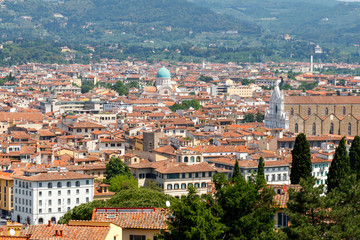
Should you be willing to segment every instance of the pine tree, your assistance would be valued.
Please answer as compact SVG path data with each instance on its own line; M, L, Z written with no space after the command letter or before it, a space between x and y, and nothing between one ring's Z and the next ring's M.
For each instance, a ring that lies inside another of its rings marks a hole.
M353 173L356 174L358 180L360 177L360 138L359 136L355 136L349 151L350 163L350 168Z
M340 185L341 182L347 177L348 177L351 172L350 169L350 161L346 148L346 142L345 137L343 137L335 151L334 158L329 169L329 171L327 181L328 190L329 192Z
M290 176L291 184L299 184L301 178L306 178L311 176L312 166L311 161L310 146L306 138L306 134L300 133L296 138L295 144L294 147L292 151L292 164Z

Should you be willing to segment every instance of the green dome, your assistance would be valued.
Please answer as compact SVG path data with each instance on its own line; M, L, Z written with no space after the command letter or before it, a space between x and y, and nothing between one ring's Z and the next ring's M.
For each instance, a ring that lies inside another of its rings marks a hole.
M164 67L162 67L157 73L157 78L171 78L171 75L168 69Z

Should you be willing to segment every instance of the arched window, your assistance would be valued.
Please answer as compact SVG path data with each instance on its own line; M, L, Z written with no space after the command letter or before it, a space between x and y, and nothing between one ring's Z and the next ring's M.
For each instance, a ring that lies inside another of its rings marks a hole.
M308 108L308 114L310 117L311 113L311 108Z
M202 188L206 188L207 186L208 185L204 182L202 182L201 185Z
M316 135L316 125L317 124L313 123L312 130L312 135Z
M29 224L30 224L30 217L27 217L26 219L26 223Z
M197 156L196 158L196 162L200 162L201 160L200 156Z
M54 224L56 224L56 218L54 217L51 218L51 223Z
M186 184L184 183L182 183L181 186L182 189L186 189Z
M278 111L278 108L276 104L275 109L275 113L279 112Z
M326 117L329 113L328 108L326 108L325 111L325 112Z
M167 189L172 189L172 184L168 184L167 187Z
M348 126L348 136L351 136L351 123L349 123Z
M199 183L195 183L194 186L195 188L199 188L200 184Z
M295 133L298 133L298 125L299 124L295 123Z
M294 113L294 111L292 107L290 113L292 116Z
M194 158L195 160L194 156L191 156L190 158L190 162L194 162Z
M346 113L346 107L343 107L343 115L347 114Z
M78 187L80 186L80 181L76 181L76 185L75 183L76 187Z
M330 125L330 132L328 133L333 134L334 134L334 125L332 122Z
M48 188L52 188L52 183L50 183L52 182L48 183Z
M179 189L179 184L174 184L174 189Z
M21 218L20 215L17 215L17 222L20 223L21 222Z
M184 158L184 162L188 162L188 157L186 155Z
M62 183L60 182L57 183L57 188L61 188L62 187Z
M67 183L67 187L71 187L71 182L69 180Z
M188 183L188 187L194 185L192 183Z
M38 224L43 224L44 220L43 222L43 218L39 218Z

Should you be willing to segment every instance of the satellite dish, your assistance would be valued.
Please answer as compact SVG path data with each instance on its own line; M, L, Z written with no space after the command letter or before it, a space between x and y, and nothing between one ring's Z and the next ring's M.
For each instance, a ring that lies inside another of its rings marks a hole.
M15 234L15 230L14 229L10 229L9 233L10 233L11 236L14 236Z
M170 207L170 201L166 201L166 206L169 207Z

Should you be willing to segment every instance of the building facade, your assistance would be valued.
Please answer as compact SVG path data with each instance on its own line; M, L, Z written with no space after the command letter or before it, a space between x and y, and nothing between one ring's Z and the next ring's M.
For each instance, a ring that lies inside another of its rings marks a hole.
M20 223L37 224L47 223L50 219L51 222L55 223L69 210L83 203L89 202L93 200L94 192L94 178L86 174L64 171L57 171L42 173L37 173L33 171L25 171L23 176L14 176L14 199L15 204L14 211L12 215L12 220Z

